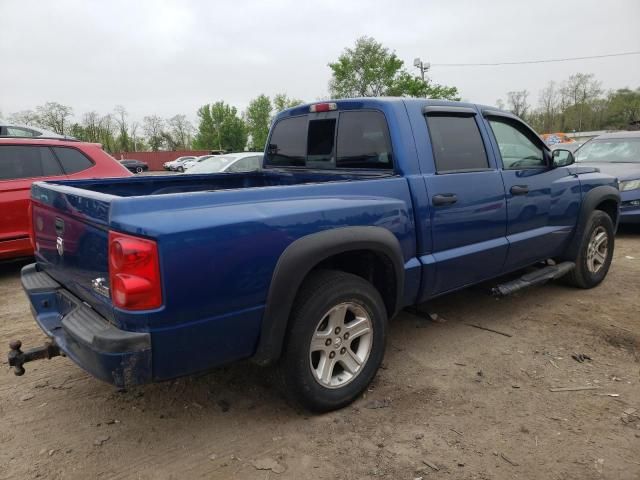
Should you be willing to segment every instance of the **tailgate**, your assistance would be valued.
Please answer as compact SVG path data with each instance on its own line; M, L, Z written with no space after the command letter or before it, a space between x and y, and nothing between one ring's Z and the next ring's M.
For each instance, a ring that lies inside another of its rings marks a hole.
M32 186L32 217L35 240L35 254L38 266L70 291L84 301L109 320L113 321L113 310L108 291L108 221L111 196L90 191L57 184L37 183Z

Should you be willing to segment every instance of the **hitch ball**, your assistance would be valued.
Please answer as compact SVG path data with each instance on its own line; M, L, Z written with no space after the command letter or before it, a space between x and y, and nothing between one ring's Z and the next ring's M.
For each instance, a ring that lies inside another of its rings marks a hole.
M9 345L10 347L10 351L8 355L9 365L14 368L14 374L17 376L21 376L26 372L23 366L24 360L24 355L21 350L22 342L19 340L12 340Z
M25 352L21 351L22 343L20 340L14 340L9 343L10 349L8 356L9 367L13 367L15 375L20 376L24 375L25 371L24 366L23 368L24 363L42 359L50 359L54 357L62 355L62 353L57 345L52 342L47 342L42 346L30 349Z

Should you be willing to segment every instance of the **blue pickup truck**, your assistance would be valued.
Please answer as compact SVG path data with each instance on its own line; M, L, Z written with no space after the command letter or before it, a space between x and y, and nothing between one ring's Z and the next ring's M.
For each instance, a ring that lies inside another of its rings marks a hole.
M21 276L37 323L52 341L24 352L19 341L12 342L8 362L21 375L27 361L64 354L94 376L121 387L170 379L241 359L275 365L292 397L309 410L325 411L345 406L365 390L382 362L389 320L405 307L530 266L523 276L495 285L495 294L503 294L560 277L580 288L592 288L604 280L611 263L620 202L617 180L591 167L574 164L570 151L551 151L531 128L510 113L473 104L426 100L369 98L341 100L299 106L280 113L272 125L260 172L182 176L158 176L35 183L31 191L36 263L24 267Z

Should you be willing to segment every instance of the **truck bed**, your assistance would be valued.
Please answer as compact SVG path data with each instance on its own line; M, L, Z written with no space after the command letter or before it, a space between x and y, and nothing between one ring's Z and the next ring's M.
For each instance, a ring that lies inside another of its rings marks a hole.
M342 173L315 171L295 171L291 172L274 170L234 174L223 173L219 174L150 176L129 177L118 179L99 179L69 182L57 182L61 184L119 197L127 197L224 190L307 184L340 181L349 181L361 179L380 177L381 173Z

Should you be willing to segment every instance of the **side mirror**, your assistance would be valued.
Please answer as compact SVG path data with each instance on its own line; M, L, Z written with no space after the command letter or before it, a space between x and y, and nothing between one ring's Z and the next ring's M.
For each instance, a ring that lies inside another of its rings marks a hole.
M568 166L576 162L572 152L569 150L559 148L552 151L552 163L554 168Z

